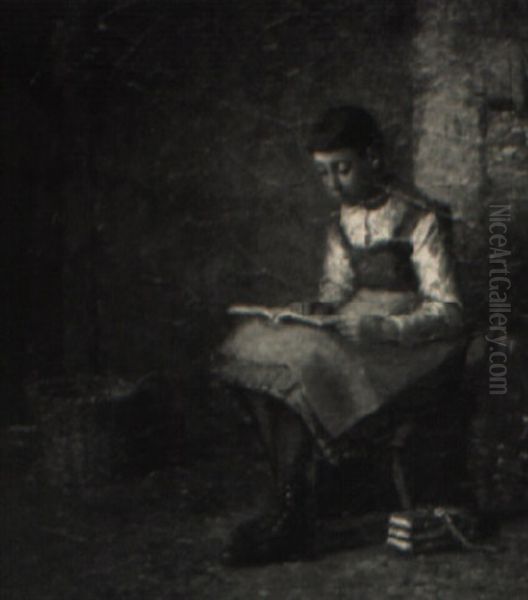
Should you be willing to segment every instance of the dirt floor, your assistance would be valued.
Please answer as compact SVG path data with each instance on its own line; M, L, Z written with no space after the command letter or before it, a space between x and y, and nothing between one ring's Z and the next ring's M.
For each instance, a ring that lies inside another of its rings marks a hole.
M145 600L159 600L203 598L248 600L254 598L319 600L338 598L371 599L391 598L442 599L523 599L528 597L528 517L505 521L500 532L491 541L498 547L495 553L459 551L404 559L385 548L382 542L385 516L380 517L381 529L371 536L371 544L355 547L358 537L346 537L331 551L331 543L317 560L250 568L227 568L218 561L229 530L262 500L260 490L266 478L264 465L249 454L232 456L227 449L188 462L185 466L173 465L133 481L96 490L77 498L47 492L29 475L12 468L4 469L1 496L2 527L1 584L3 600Z

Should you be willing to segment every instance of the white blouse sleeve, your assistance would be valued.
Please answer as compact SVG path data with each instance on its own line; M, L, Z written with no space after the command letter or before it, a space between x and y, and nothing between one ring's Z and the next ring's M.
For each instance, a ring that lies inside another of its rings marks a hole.
M433 212L427 212L418 221L410 237L413 249L412 260L419 283L419 291L422 299L416 310L410 314L388 317L396 324L399 333L398 338L403 342L423 341L449 337L462 328L462 305L456 286L454 269L441 234L437 217Z
M323 272L319 287L319 301L327 303L332 303L338 305L350 299L354 292L354 272L349 258L349 254L342 236L336 225L328 230L326 253L324 261Z

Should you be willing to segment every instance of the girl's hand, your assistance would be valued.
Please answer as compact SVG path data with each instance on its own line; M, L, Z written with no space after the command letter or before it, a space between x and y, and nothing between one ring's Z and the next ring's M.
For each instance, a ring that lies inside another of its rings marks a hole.
M351 314L347 315L343 314L338 314L333 322L335 327L341 335L351 341L359 342L360 336L360 327L361 321L364 317L359 315Z

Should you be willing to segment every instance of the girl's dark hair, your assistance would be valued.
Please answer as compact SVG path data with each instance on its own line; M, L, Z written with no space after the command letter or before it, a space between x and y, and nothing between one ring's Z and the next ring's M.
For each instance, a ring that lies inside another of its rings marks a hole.
M330 151L345 148L350 148L356 150L360 156L365 156L367 149L372 148L381 154L382 136L375 120L365 109L355 106L341 106L328 109L313 125L309 137L307 146L308 152L321 151Z

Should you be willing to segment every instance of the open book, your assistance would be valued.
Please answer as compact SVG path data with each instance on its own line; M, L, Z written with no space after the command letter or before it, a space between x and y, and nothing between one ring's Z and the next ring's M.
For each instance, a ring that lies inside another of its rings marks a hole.
M227 313L231 315L254 316L265 318L275 323L286 322L290 321L318 327L322 327L332 325L335 321L335 315L320 315L304 314L288 308L282 307L267 307L259 305L246 305L241 304L229 306Z

